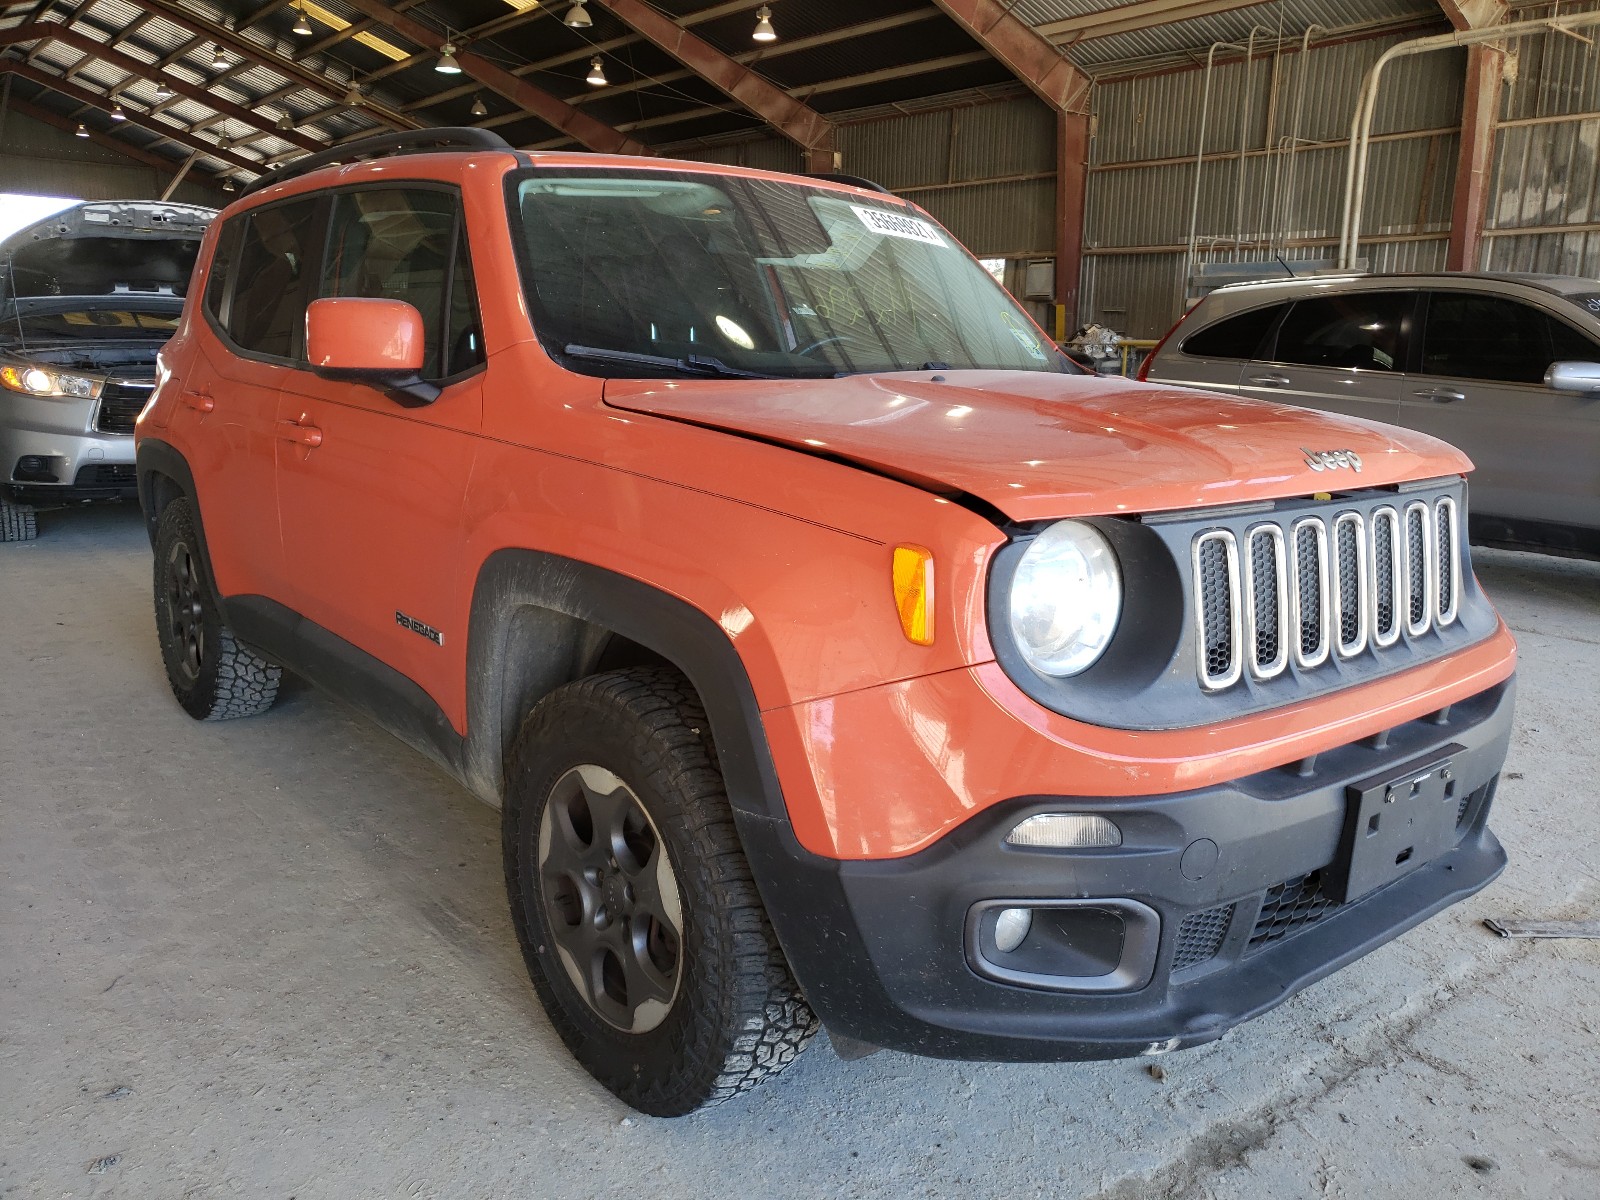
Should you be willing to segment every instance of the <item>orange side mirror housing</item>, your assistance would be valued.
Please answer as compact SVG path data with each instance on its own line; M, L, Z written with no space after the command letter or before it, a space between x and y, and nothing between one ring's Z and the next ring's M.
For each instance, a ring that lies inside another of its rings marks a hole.
M432 403L440 390L420 377L425 364L425 334L422 316L414 305L398 300L358 297L314 299L306 311L306 346L310 368L324 378L365 383L383 390L399 403L413 405Z

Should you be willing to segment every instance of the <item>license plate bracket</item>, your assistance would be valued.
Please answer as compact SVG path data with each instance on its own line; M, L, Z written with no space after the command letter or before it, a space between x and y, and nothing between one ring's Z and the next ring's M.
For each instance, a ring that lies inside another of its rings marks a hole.
M1451 765L1464 748L1454 743L1428 755L1348 787L1346 819L1338 857L1325 880L1324 892L1338 904L1354 900L1422 866L1450 848L1454 844L1460 784Z

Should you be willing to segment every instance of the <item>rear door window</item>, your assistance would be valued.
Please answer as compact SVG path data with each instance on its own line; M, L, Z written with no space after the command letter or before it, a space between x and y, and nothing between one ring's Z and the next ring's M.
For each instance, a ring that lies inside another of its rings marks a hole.
M1518 383L1541 383L1553 356L1550 318L1543 312L1519 301L1491 295L1452 291L1430 293L1422 348L1421 371L1424 375Z
M1208 358L1249 360L1256 357L1265 338L1287 306L1278 304L1234 315L1202 329L1182 341L1181 348L1185 355Z
M233 342L241 349L274 358L295 359L303 358L304 315L310 299L316 263L320 260L319 203L313 198L254 210L243 218L246 223L239 241L225 311L215 314Z
M1414 294L1403 292L1372 292L1321 296L1295 302L1278 332L1274 361L1295 365L1397 372L1403 370Z
M425 334L425 378L436 379L459 373L482 361L481 339L458 198L450 191L419 188L362 188L337 195L331 222L328 257L320 291L323 297L371 297L403 301L415 307L422 316Z

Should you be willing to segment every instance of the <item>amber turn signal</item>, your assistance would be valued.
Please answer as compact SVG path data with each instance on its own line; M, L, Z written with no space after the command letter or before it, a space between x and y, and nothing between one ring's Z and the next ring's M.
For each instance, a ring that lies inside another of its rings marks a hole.
M933 574L933 554L924 547L909 544L896 547L893 552L892 585L901 625L907 639L918 645L932 645L934 638Z

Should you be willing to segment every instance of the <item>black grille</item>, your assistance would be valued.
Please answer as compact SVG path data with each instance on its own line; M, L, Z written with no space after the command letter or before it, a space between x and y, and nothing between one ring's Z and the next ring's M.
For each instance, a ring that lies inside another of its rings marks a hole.
M1336 526L1337 567L1339 582L1339 640L1341 647L1353 644L1360 630L1360 580L1356 525L1349 520Z
M1454 602L1453 585L1453 510L1448 506L1441 506L1436 514L1439 581L1439 609L1441 613L1448 613Z
M1235 906L1231 903L1188 914L1179 925L1171 971L1180 971L1213 958L1219 951L1232 919Z
M131 464L105 464L82 465L75 476L74 485L79 488L131 488L136 486L136 467Z
M1300 653L1309 656L1315 654L1322 640L1320 601L1323 585L1320 573L1317 531L1312 525L1302 526L1295 536L1300 624Z
M1388 520L1378 520L1373 523L1373 565L1376 588L1376 628L1386 633L1394 629L1396 623L1394 585L1394 563L1393 526Z
M1322 918L1338 905L1322 892L1323 870L1319 869L1307 874L1289 879L1268 890L1251 936L1248 949L1255 950L1291 935Z
M1278 661L1280 616L1278 609L1277 581L1280 570L1278 542L1274 537L1262 535L1253 537L1251 544L1252 591L1254 602L1255 661L1258 668L1266 668Z
M1427 595L1424 520L1423 509L1413 508L1406 513L1406 533L1408 544L1409 597L1409 620L1413 626L1423 622L1429 600Z
M149 398L154 385L152 381L140 382L112 380L105 384L96 416L95 427L100 433L127 434L134 432L136 418Z
M1223 676L1231 670L1234 658L1230 620L1230 583L1228 577L1228 556L1226 546L1219 540L1212 540L1203 545L1200 552L1201 593L1205 636L1206 673L1212 677Z

